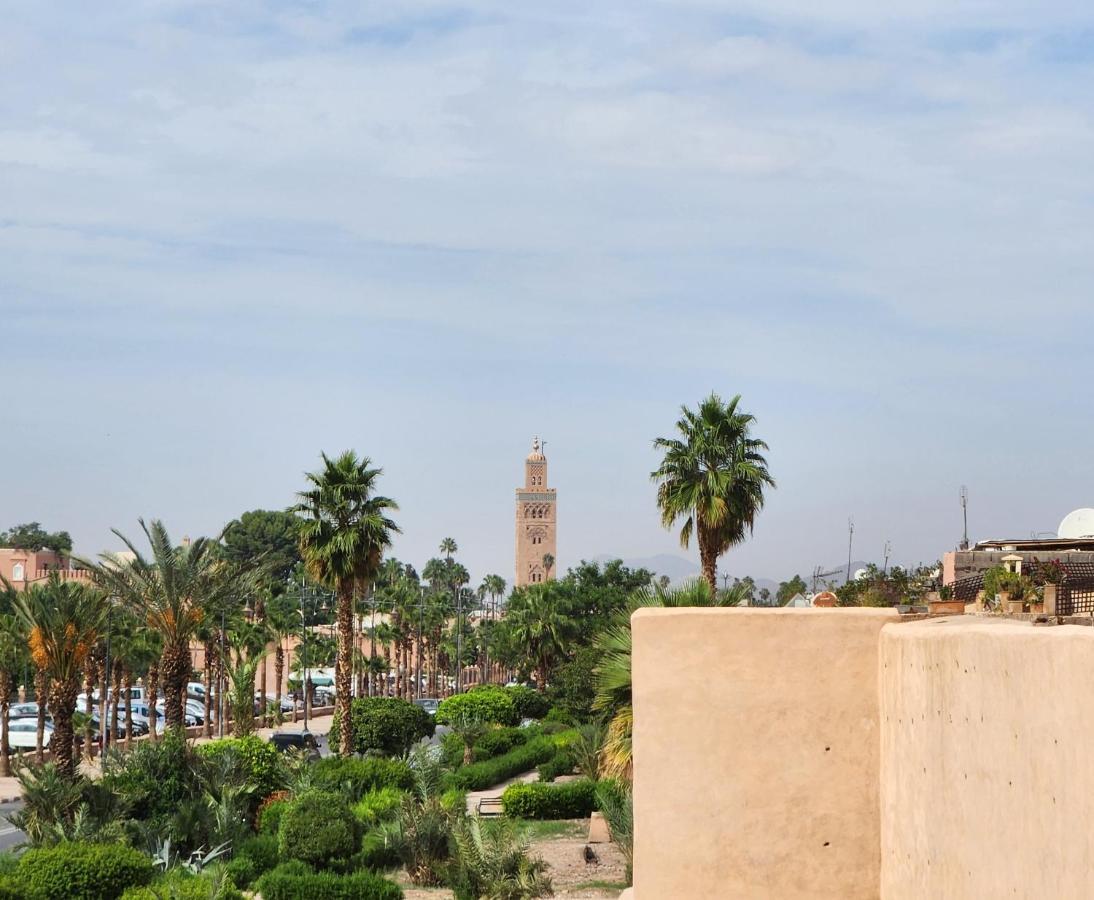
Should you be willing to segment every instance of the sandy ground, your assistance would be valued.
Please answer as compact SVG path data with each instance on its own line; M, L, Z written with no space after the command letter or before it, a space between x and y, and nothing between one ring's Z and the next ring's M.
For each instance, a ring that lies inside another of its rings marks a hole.
M614 844L591 844L600 860L599 865L586 865L583 854L588 825L588 820L573 820L569 835L537 839L531 842L530 852L548 862L556 896L572 900L614 900L622 893L625 875L623 856ZM398 880L404 887L406 900L451 900L453 892L444 888L427 889L410 886L402 876Z

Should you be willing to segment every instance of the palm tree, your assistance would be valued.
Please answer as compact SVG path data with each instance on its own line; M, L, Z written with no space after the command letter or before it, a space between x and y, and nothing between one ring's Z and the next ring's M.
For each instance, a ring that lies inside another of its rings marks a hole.
M762 452L768 449L767 444L751 436L754 416L738 411L740 395L725 403L713 392L694 412L684 406L676 426L679 438L657 438L653 446L665 452L661 465L650 477L659 482L657 498L664 527L671 528L678 519L685 518L680 534L681 546L688 547L693 533L697 538L703 575L713 594L717 589L717 559L730 547L744 540L764 502L764 487L775 487Z
M537 687L544 689L555 660L562 652L567 642L568 621L557 608L552 584L538 584L528 586L514 596L508 614L508 622L511 638L522 651L524 657L532 662Z
M86 658L102 632L108 609L107 595L98 588L77 581L64 581L54 572L45 583L21 594L14 601L17 614L29 633L29 646L35 663L49 678L49 705L55 725L49 746L59 769L70 780L76 775L72 721Z
M136 545L117 530L113 533L124 543L131 556L127 558L111 553L101 554L101 564L79 561L91 571L96 582L117 598L121 605L131 609L162 637L162 651L158 673L164 688L166 727L182 728L184 724L184 692L191 673L190 641L195 637L204 618L206 609L246 592L248 587L240 570L223 561L217 551L218 541L202 537L182 546L174 546L162 521L154 519L149 526L141 519L139 523L150 545L151 557L144 556Z
M450 562L455 553L459 550L456 542L452 537L447 537L441 540L439 548L441 553L445 555L446 561Z
M0 615L0 777L7 777L11 776L9 733L9 705L16 675L23 663L26 655L26 635L21 623L17 616L5 613ZM13 601L15 592L13 588L9 600Z
M747 594L747 588L740 583L720 592L712 592L706 580L693 580L678 588L667 588L659 584L642 588L632 594L626 607L617 613L610 624L594 639L594 646L603 654L594 672L596 687L594 708L612 716L601 756L602 773L605 777L629 780L631 768L631 736L633 727L631 665L632 640L630 618L639 608L710 607L739 606Z
M368 585L374 579L381 564L384 551L390 547L393 535L400 530L385 513L398 508L394 501L374 493L382 469L372 468L369 457L358 458L353 451L347 451L333 460L322 453L323 470L305 475L312 487L298 495L300 501L293 509L303 517L300 530L300 549L310 576L335 590L337 599L338 658L336 700L340 721L340 753L349 756L353 746L350 723L353 635L353 599L355 591Z
M555 563L555 557L549 553L543 554L542 562L545 572L545 579L550 579L550 572Z

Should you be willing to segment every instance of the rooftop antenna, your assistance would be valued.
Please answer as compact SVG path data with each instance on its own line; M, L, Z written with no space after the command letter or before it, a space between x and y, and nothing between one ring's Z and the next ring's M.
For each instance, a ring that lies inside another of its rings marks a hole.
M852 550L854 527L853 517L849 517L848 520L849 542L848 549L848 558L846 574L846 583L849 583L851 579L851 572Z
M888 562L891 554L891 542L887 540L884 546L884 560L883 575L887 575Z
M963 520L964 524L963 531L963 538L959 549L968 551L969 547L967 520L968 490L966 486L962 485L960 489L960 500L963 512Z

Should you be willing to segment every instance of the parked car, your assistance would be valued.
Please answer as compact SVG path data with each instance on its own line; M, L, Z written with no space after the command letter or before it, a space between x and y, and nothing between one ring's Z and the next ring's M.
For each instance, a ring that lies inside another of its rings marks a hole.
M26 702L13 704L9 705L9 718L34 717L36 718L38 714L38 702L30 701Z
M413 703L423 709L432 716L435 716L440 704L440 700L435 698L420 698L413 700Z
M269 740L280 752L287 752L294 749L302 751L311 759L318 759L320 755L316 738L309 732L275 732Z
M37 721L33 718L18 718L9 722L8 731L9 746L14 749L37 749ZM43 746L48 747L53 731L52 723L47 720L43 738Z
M287 714L293 711L294 705L290 697L283 695L280 699L280 704L276 695L267 693L266 698L267 704L272 707L278 706L279 702L281 712ZM262 700L262 695L260 691L256 691L254 695L257 715L259 711Z
M134 721L141 721L147 726L150 721L149 708L146 703L134 703L132 706L132 712ZM157 730L162 732L164 725L164 718L163 703L157 704L156 714ZM199 723L195 717L188 712L184 712L184 725L187 727L193 727ZM124 715L124 707L119 706L122 715Z

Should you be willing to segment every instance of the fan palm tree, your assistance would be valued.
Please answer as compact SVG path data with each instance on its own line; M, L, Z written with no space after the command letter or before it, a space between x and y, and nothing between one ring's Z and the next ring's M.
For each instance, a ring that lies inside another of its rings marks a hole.
M54 572L45 583L22 593L14 599L16 613L29 632L29 647L36 666L49 678L48 701L55 725L49 746L59 769L70 780L76 773L72 720L86 658L102 632L108 609L108 597L102 590L82 582L64 581Z
M451 562L451 559L458 550L458 546L455 540L449 536L441 540L439 548L441 553L445 555L446 561Z
M593 708L611 716L601 756L602 775L629 780L631 768L631 737L633 725L633 715L631 703L632 675L631 663L632 639L630 620L635 611L642 608L723 607L740 605L747 593L746 587L740 583L720 592L712 592L706 580L693 580L678 588L667 588L659 584L642 588L632 594L626 607L617 613L610 624L594 639L594 646L603 654L594 672L596 691Z
M657 500L664 528L672 528L678 519L685 519L680 534L681 545L686 548L694 534L698 544L703 575L713 594L717 589L717 560L728 548L744 540L764 502L764 488L775 486L762 453L768 449L766 443L750 436L755 417L739 410L740 395L725 403L713 392L694 412L684 406L676 426L679 436L675 438L657 438L653 446L665 452L661 465L651 476L658 484Z
M374 579L393 537L400 529L386 514L399 508L393 500L376 494L376 484L383 470L372 467L369 457L359 457L351 450L333 459L322 453L323 470L305 474L311 488L298 494L299 502L293 510L302 516L299 536L301 554L311 577L333 589L337 598L338 660L337 670L336 701L342 727L340 731L340 752L347 756L353 752L350 715L353 637L353 598L356 591L366 587Z
M125 545L130 554L128 558L111 553L101 554L101 564L80 560L100 585L143 619L146 625L160 634L162 641L159 675L163 682L165 703L165 726L171 728L184 728L184 692L191 673L190 642L196 635L208 608L226 600L247 593L248 587L241 571L221 559L217 541L202 537L187 545L175 546L162 522L154 519L149 526L142 518L139 523L150 545L151 556L147 557L117 529L113 532Z

